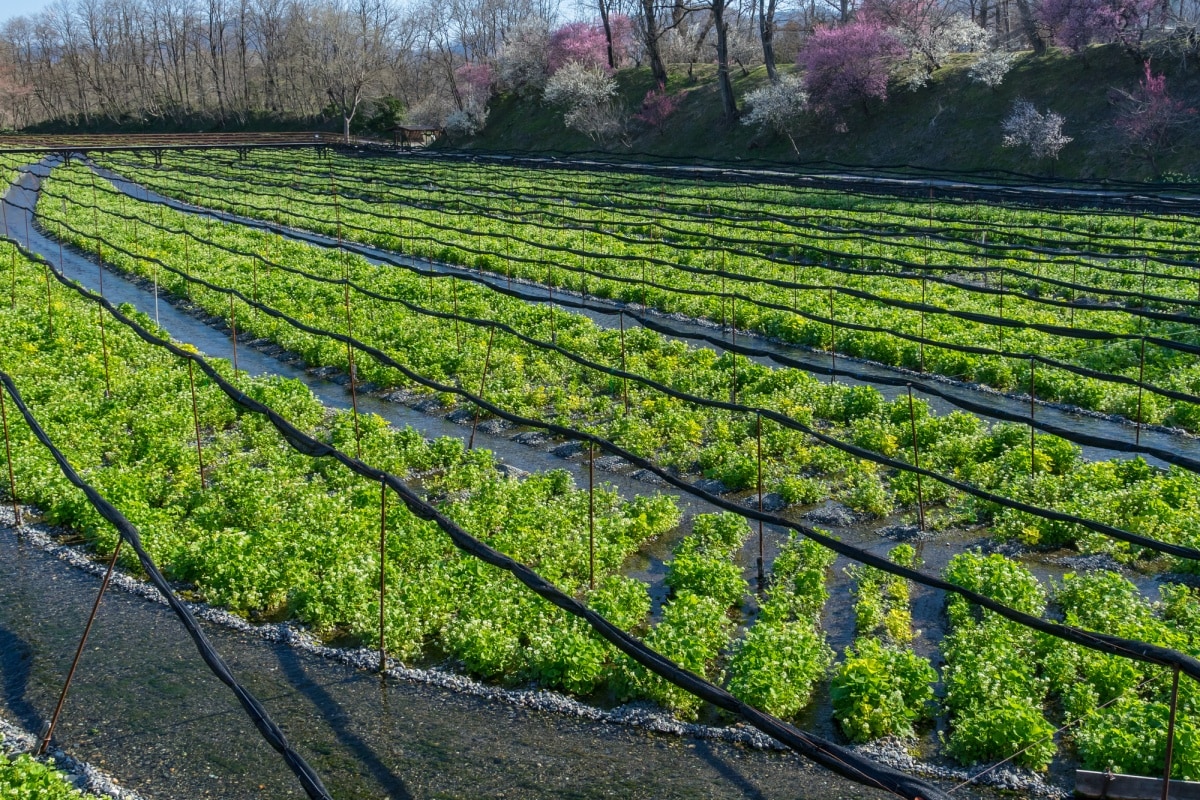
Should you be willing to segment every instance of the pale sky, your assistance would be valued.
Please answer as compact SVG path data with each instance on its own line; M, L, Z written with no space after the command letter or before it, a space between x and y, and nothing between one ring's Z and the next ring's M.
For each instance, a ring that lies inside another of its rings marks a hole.
M14 16L30 15L51 4L52 0L0 0L0 23Z

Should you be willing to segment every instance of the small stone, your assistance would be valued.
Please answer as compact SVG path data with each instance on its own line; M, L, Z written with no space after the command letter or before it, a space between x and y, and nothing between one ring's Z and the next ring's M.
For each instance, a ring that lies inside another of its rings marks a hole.
M503 477L520 480L531 474L527 471L509 464L498 463L495 468Z
M580 453L583 449L583 443L578 441L569 441L559 445L550 450L552 455L562 458L569 458Z
M728 493L730 490L723 482L713 479L701 479L694 482L693 486L698 489L709 493L719 495Z
M516 435L511 439L516 443L528 446L539 446L545 443L549 438L544 432L538 431L524 431Z

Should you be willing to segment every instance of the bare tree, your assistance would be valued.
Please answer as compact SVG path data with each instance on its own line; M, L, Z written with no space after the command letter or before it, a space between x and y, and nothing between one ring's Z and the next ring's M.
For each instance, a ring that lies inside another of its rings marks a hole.
M347 0L319 11L312 29L311 52L316 68L316 78L331 103L341 115L345 140L349 142L351 125L369 88L381 79L382 72L388 61L387 55L396 14L387 0Z

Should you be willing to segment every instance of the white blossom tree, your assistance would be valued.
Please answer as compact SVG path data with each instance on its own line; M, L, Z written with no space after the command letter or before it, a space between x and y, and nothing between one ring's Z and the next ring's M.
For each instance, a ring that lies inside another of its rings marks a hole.
M556 71L547 81L543 99L549 104L561 108L564 112L564 123L570 128L580 131L595 141L605 140L620 134L624 128L617 97L617 83L603 68L572 61Z
M799 76L788 74L779 76L777 82L765 85L747 94L744 99L748 111L742 116L742 124L756 126L763 130L770 130L787 137L795 152L800 153L792 133L802 120L808 109L808 96L803 87L803 81Z
M1073 138L1064 134L1062 128L1066 121L1060 114L1047 110L1045 114L1040 113L1030 101L1017 98L1010 112L1001 125L1004 133L1003 143L1005 147L1028 147L1033 157L1040 160L1044 158L1057 159L1060 152Z
M988 47L971 67L968 74L972 81L983 84L992 90L1000 86L1015 61L1016 54L1011 52L996 49Z

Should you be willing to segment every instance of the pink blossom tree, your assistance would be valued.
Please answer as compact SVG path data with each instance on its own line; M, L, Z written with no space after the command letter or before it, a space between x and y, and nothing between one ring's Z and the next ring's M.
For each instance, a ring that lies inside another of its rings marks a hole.
M609 69L608 44L603 27L585 22L573 22L564 25L554 31L551 35L549 46L549 69L552 74L570 62Z
M798 55L798 62L805 70L804 87L814 108L827 116L837 116L854 104L860 104L868 112L871 100L886 101L889 73L896 60L906 55L906 49L880 22L873 20L860 20L838 27L818 27Z
M1130 150L1141 153L1147 157L1152 168L1157 169L1156 156L1170 148L1175 134L1198 112L1184 103L1171 97L1167 90L1165 74L1153 74L1149 60L1144 63L1144 74L1137 87L1132 91L1115 91L1120 107L1115 125L1123 136Z
M632 117L637 121L656 131L662 128L667 119L675 112L678 106L678 100L666 92L665 85L660 82L656 88L648 91L644 98L640 110Z

